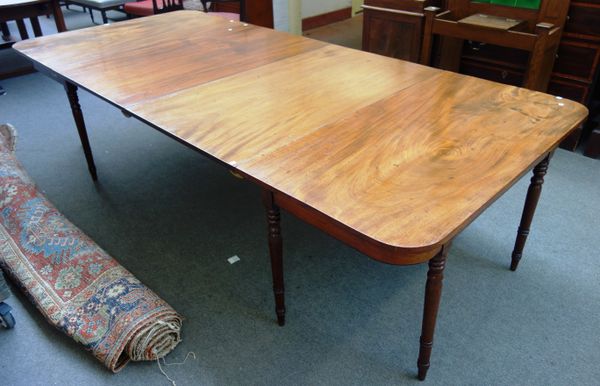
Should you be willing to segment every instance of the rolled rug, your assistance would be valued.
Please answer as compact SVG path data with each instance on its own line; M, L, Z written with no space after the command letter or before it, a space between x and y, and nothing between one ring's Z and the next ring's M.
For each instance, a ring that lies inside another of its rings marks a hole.
M117 372L131 360L155 360L168 354L180 342L181 316L161 298L144 285L59 212L37 189L15 156L16 131L9 125L0 125L0 265L17 286L21 288L51 324L81 344L113 372Z

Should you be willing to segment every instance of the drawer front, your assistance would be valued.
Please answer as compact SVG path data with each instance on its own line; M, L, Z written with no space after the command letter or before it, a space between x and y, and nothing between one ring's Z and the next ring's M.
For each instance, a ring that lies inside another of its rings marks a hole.
M600 55L600 45L573 42L564 39L559 46L558 57L555 62L553 73L565 77L587 82L593 82L595 73Z
M224 12L239 13L240 11L239 3L235 2L229 2L225 3L215 3L214 6L215 11L220 12Z
M461 67L460 72L464 74L502 83L517 86L523 86L524 76L523 72L517 71L512 69L499 67L471 60L464 59L461 63Z
M524 70L527 65L529 57L529 52L521 50L469 41L465 41L462 56L467 59L473 59L479 61L483 61L506 67L513 68L519 70Z
M560 79L552 78L548 86L547 93L563 97L583 104L587 104L589 95L589 86L587 85Z
M595 36L597 41L600 34L600 1L596 0L587 0L583 2L572 2L569 11L569 17L565 27L565 32L570 33Z

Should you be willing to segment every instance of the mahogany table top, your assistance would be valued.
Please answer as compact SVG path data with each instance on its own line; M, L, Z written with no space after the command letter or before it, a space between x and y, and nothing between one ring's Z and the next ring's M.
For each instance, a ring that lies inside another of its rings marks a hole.
M230 22L200 12L180 11L19 42L13 47L53 74L69 80L272 189L303 204L371 240L399 252L436 251L462 229L552 149L588 116L586 108L578 103L535 92L350 49L237 22Z

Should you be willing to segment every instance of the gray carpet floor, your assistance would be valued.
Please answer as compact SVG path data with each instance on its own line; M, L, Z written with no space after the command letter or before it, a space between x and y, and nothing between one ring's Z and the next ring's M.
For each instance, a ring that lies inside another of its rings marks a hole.
M182 342L166 361L179 362L192 350L198 358L165 369L179 385L354 385L421 384L415 378L426 266L395 267L378 263L285 213L282 217L287 298L287 325L281 329L275 322L266 239L266 225L257 187L235 178L223 168L86 93L80 94L99 173L99 183L91 182L62 86L39 73L1 81L8 94L0 97L0 121L14 124L20 135L17 154L33 179L58 208L126 267L185 316ZM600 378L600 260L600 162L559 149L553 158L524 258L517 272L507 270L528 181L520 181L457 237L450 252L430 371L426 385L598 385ZM0 330L0 385L169 385L154 363L133 363L114 375L72 341L48 325L32 305L13 288L14 296L9 299L18 326L12 330ZM242 260L231 266L226 259L237 254Z

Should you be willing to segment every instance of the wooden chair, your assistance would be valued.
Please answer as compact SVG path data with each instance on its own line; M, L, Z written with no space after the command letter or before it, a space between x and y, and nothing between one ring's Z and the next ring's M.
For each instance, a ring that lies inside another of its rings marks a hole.
M125 3L123 7L128 16L141 17L164 13L183 9L183 0L144 0L140 1Z
M569 6L569 0L542 0L539 9L518 8L466 0L446 0L447 10L440 12L440 8L432 7L425 8L425 24L420 59L421 64L430 65L432 57L433 35L439 35L439 68L457 72L460 65L460 58L464 40L469 40L528 51L530 54L523 87L539 91L546 91L549 81Z
M210 12L215 15L230 20L247 21L246 6L246 0L200 0L201 1L204 12ZM219 3L239 3L239 13L230 12L226 12L219 10ZM210 3L210 5L207 4Z
M2 21L4 22L0 22L0 29L2 36L0 44L0 48L6 48L10 46L15 43L13 38L10 33L7 22ZM21 40L29 39L29 34L25 24L24 19L16 19L15 22L17 26ZM37 16L31 16L29 18L35 37L39 37L43 35L41 28L40 23Z

